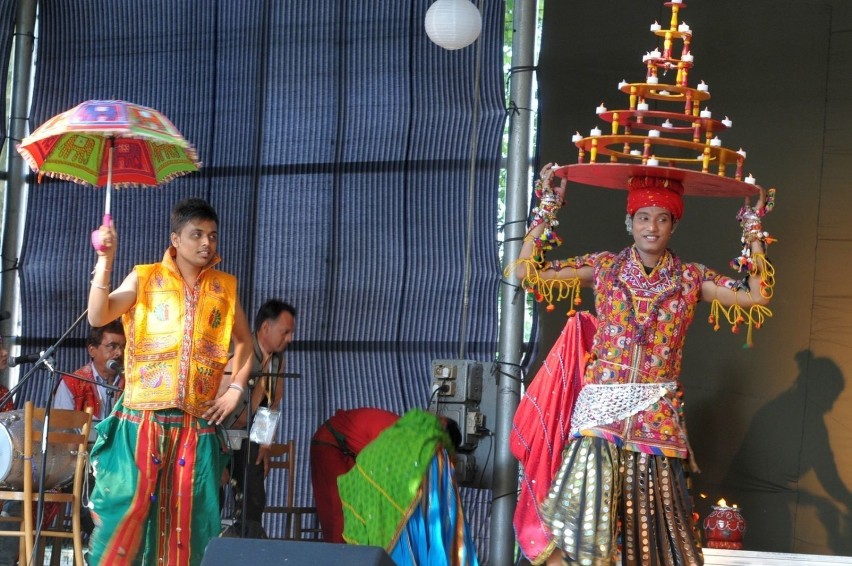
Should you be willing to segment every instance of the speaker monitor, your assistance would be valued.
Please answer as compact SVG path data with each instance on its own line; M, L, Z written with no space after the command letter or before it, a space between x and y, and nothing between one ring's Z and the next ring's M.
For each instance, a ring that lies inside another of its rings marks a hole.
M325 564L331 564L359 566L396 566L383 548L378 547L316 542L220 537L211 540L206 549L200 566L234 566L240 564L256 564L266 566L284 565L291 566L315 566Z

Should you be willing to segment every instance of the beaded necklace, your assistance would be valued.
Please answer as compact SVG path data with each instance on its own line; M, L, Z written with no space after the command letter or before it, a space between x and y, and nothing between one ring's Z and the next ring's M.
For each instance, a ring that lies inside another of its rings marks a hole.
M633 291L620 276L625 265L631 261L635 261L635 246L626 248L616 255L609 271L609 283L614 290L621 290L630 301L631 305L627 314L627 326L636 329L635 336L637 344L646 344L653 335L652 330L656 324L661 305L682 293L682 266L679 258L667 249L665 254L660 263L666 262L666 255L671 261L672 285L655 296L650 306L648 315L642 323L637 320L635 311L636 304Z

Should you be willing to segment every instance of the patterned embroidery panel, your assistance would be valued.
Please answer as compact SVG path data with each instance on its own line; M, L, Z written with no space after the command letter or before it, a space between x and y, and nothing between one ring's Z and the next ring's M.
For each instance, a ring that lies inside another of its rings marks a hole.
M227 360L228 350L217 345L227 341L223 341L223 336L230 338L231 325L225 322L232 319L234 307L233 302L225 299L220 290L219 295L205 293L200 297L196 325L196 330L202 334L206 339L202 344L196 344L195 348L201 348L200 354L210 358ZM217 278L213 283L220 283Z
M587 369L585 381L590 384L650 384L676 381L680 373L682 353L686 332L694 317L701 290L701 283L714 275L701 264L681 263L672 253L666 253L660 264L650 274L646 273L633 250L629 248L620 254L605 252L582 257L595 266L596 309L600 323L592 348L594 362ZM681 425L676 391L670 391L644 409L625 419L585 431L587 434L609 438L634 450L685 457L687 450L686 434Z
M168 251L162 263L137 267L140 284L139 299L127 321L132 327L128 335L128 342L134 341L133 359L128 358L128 369L126 399L128 408L143 409L173 407L185 410L199 417L205 410L204 403L215 397L227 361L235 308L232 298L236 296L236 280L230 275L208 268L197 280L196 288L191 292L187 291L172 265Z
M177 319L181 315L180 300L180 293L176 290L158 290L154 291L147 291L148 298L145 302L152 307L147 311L145 322L147 333L152 338L148 341L152 343L162 339L162 335L173 333L173 329ZM160 342L161 346L168 347L168 343L173 341Z

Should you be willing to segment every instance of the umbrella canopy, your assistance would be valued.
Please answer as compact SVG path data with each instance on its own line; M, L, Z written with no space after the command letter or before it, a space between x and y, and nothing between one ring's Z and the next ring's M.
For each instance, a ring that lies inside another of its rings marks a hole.
M40 178L47 176L99 187L106 186L103 226L111 226L111 189L130 186L156 186L175 178L198 170L201 165L192 146L166 117L154 109L118 100L90 100L51 118L18 144L16 148ZM99 230L92 232L92 245L99 250L104 249Z
M157 186L175 178L198 170L201 165L193 147L164 115L154 109L118 100L90 100L51 118L18 144L17 149L40 178L44 175L99 187Z

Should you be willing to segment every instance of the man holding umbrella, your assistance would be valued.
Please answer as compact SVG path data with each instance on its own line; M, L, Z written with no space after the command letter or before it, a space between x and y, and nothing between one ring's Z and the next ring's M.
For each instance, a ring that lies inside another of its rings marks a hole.
M251 333L237 294L236 277L217 270L218 217L214 209L202 199L188 199L175 204L171 214L171 244L160 263L136 266L118 287L110 293L111 274L119 237L112 223L99 228L98 260L93 273L88 304L89 323L98 327L122 315L127 341L124 396L111 415L97 427L98 437L91 455L97 480L91 500L97 525L90 542L89 564L159 563L176 566L200 564L207 542L219 532L218 489L227 454L216 428L236 407L244 390L250 369ZM215 398L233 337L234 343L234 367L240 368L225 393Z

